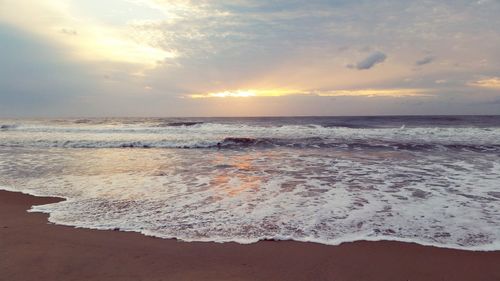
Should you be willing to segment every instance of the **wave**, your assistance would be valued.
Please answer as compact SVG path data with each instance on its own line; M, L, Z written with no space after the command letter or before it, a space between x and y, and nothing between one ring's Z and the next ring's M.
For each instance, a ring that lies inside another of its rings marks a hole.
M266 126L243 124L204 123L196 121L184 122L152 123L147 126L143 124L112 125L78 124L80 125L26 124L15 125L9 124L1 125L0 146L9 147L50 147L73 148L228 148L265 148L282 147L305 148L387 149L410 150L461 150L484 151L500 151L500 128L425 128L421 127L409 128L404 126L396 128L363 128L331 127L311 124L301 125Z
M196 122L192 121L194 122L175 122L163 123L156 126L159 127L171 127L188 126L192 126L196 125L205 123L203 122Z
M12 124L4 124L0 125L0 130L7 130L14 129L18 127L18 125Z
M251 243L261 240L291 240L335 244L358 240L395 240L444 247L477 250L500 249L498 184L500 180L500 130L495 128L402 128L366 129L328 128L313 125L259 126L208 123L160 128L153 127L156 123L149 126L71 126L72 131L38 131L20 127L0 133L0 146L0 186L37 195L63 197L69 200L52 205L36 206L32 210L50 213L50 220L55 223L90 228L135 231L154 236L192 241L203 241ZM159 147L189 149L144 149ZM100 147L121 149L93 150ZM63 149L44 149L57 146Z
M5 147L70 148L159 148L190 149L217 149L278 148L309 148L313 149L330 148L349 150L395 150L418 151L460 151L483 152L500 152L500 145L495 144L491 145L425 143L411 142L403 143L378 141L380 142L347 141L337 142L326 139L316 138L294 139L257 138L228 137L221 140L177 141L168 141L164 140L156 141L94 141L90 140L66 141L48 141L44 140L11 142L7 143L0 143L0 147Z
M473 251L500 251L500 241L496 239L480 244L469 245L450 241L434 241L428 237L423 238L416 235L412 237L402 237L390 228L383 230L344 232L338 233L335 237L322 236L313 231L307 234L299 230L300 235L279 233L272 235L259 235L258 232L232 236L228 233L215 235L200 235L196 236L190 235L189 231L171 232L164 229L149 229L141 225L127 225L123 221L101 222L79 218L78 213L87 210L86 214L97 208L108 206L109 202L97 205L93 202L80 198L72 198L59 193L53 193L30 189L21 189L0 185L0 190L19 193L41 197L51 197L64 199L64 201L49 204L32 206L28 211L49 214L49 222L59 225L98 230L108 230L139 233L147 236L165 239L175 239L186 242L203 242L252 244L261 241L286 241L309 242L334 246L346 243L361 241L394 241L408 243L415 243L420 245L440 248ZM104 212L109 216L113 217L112 210L99 210ZM434 238L450 237L442 233L438 233ZM172 224L166 227L176 229L176 224ZM275 230L279 226L270 226ZM125 205L134 204L130 202Z

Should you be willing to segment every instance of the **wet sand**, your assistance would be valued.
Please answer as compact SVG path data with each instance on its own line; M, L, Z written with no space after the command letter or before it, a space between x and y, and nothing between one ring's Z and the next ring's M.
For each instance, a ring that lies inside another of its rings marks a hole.
M49 224L45 214L25 212L32 205L46 204L60 200L56 198L40 198L17 193L0 191L0 280L121 280L275 280L357 280L383 281L450 280L457 281L464 280L500 281L500 252L475 252L444 249L397 242L364 242L346 243L339 246L328 246L319 244L284 241L265 241L249 245L242 245L234 243L191 243L147 237L134 233L80 229Z

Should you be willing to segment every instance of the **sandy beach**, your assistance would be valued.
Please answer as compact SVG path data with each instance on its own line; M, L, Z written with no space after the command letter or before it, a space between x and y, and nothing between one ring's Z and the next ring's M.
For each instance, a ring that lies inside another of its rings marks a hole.
M420 280L500 280L500 252L478 252L444 249L397 242L364 242L346 243L339 246L329 246L311 243L265 241L249 245L206 243L191 243L148 237L135 233L81 229L55 225L47 222L47 214L25 212L33 205L57 202L58 198L40 198L18 193L0 191L0 279L10 281L25 280L347 280L409 280L413 281Z

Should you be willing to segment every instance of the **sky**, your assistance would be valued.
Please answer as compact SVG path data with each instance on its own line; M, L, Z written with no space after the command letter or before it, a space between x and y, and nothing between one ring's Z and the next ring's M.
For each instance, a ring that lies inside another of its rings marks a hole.
M500 114L500 0L467 1L463 0L419 1L270 0L266 1L241 0L201 1L177 0L38 0L0 0L0 117L161 116L260 116L337 115Z

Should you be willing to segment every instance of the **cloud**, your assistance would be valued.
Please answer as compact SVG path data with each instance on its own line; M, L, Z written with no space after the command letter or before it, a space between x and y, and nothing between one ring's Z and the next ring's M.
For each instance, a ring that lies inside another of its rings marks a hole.
M46 0L42 1L0 0L0 27L26 33L28 37L52 44L47 53L54 55L53 62L67 61L76 70L83 70L82 79L73 79L74 74L55 66L48 71L38 62L32 63L19 54L9 67L0 67L0 73L5 72L19 83L4 84L10 79L0 79L0 105L20 114L31 114L31 110L21 107L32 97L50 97L51 93L60 93L62 105L73 97L89 93L88 104L106 114L110 110L119 115L128 115L143 108L141 114L158 115L166 114L187 115L209 114L204 109L212 103L217 114L225 115L236 111L232 103L240 103L246 115L270 113L259 109L275 103L281 114L317 114L317 108L323 108L325 113L362 113L369 107L383 114L403 113L400 103L407 100L426 100L429 112L452 112L445 99L452 99L456 104L453 112L483 112L482 108L460 106L462 100L489 100L498 96L495 83L482 78L498 76L500 69L494 62L500 59L498 48L500 44L500 1L491 1L478 5L473 1L382 1L378 2L337 0L289 1L224 0L218 1L162 0L89 1ZM14 107L5 101L21 98L20 89L24 88L27 81L37 83L45 76L43 92L34 86L23 93L26 100ZM69 107L74 114L85 114L89 107L65 105L57 109L40 107L38 111L56 115ZM0 36L0 51L8 45L12 45L11 53L19 52L20 46L33 44L8 40ZM383 62L383 66L371 71L354 71L345 68L348 63L353 70L372 69ZM85 81L85 92L71 85ZM0 52L2 64L13 55ZM367 107L359 106L357 102L366 102ZM341 100L354 102L339 105ZM34 54L42 59L50 56ZM434 98L420 98L429 95Z
M69 29L63 28L59 31L62 33L68 35L74 36L78 35L78 32L75 30L73 29Z
M415 63L418 67L419 66L431 63L435 60L435 58L431 56L427 56L421 59L416 61Z
M470 81L467 85L475 87L487 88L492 89L500 89L500 77L492 77L484 79L483 79L471 82Z
M364 59L359 62L354 66L355 65L348 65L349 68L355 68L359 70L365 70L370 69L376 65L381 63L385 61L387 57L386 54L383 53L379 51L376 51Z
M325 97L343 96L366 97L404 97L427 96L431 96L431 90L426 89L398 88L394 89L364 89L344 90L340 90L314 91L312 92L318 96Z
M60 0L52 0L33 2L7 0L4 4L0 4L0 23L4 22L19 29L38 35L67 48L75 59L89 61L125 63L153 68L159 62L176 56L175 52L154 46L149 38L142 37L138 38L132 36L131 28L125 24L110 24L86 16L82 16L77 12L79 8ZM19 16L18 11L22 11L23 16Z

